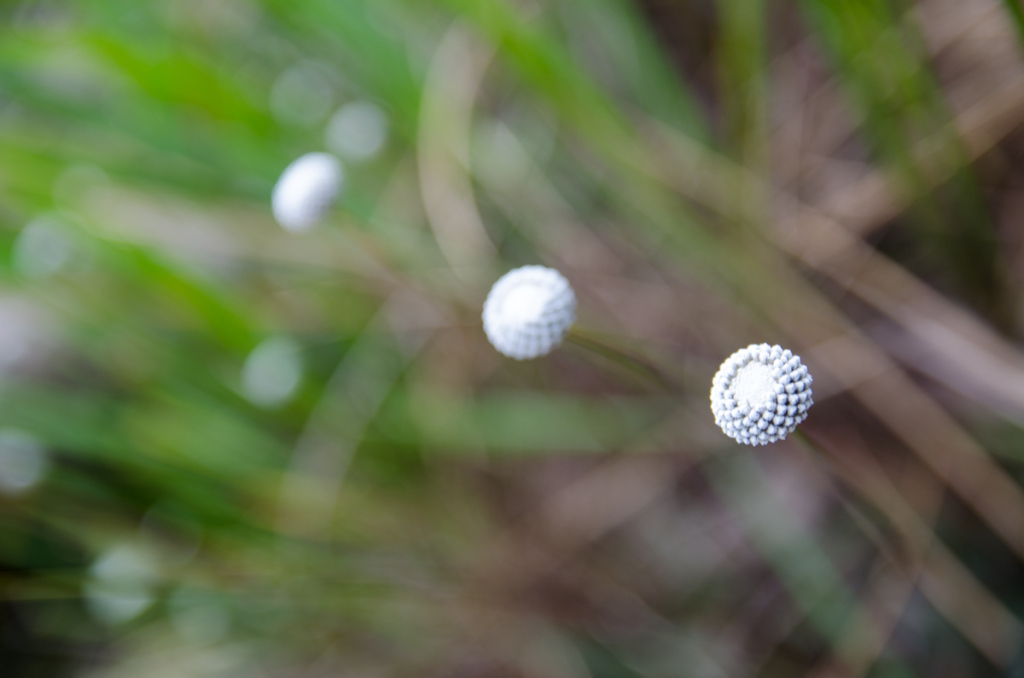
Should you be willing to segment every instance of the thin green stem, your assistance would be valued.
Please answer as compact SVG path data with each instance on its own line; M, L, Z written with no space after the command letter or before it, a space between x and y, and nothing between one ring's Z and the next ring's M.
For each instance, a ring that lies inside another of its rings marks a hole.
M623 349L609 345L597 334L573 325L566 336L566 341L598 354L624 368L647 379L655 382L661 387L669 391L678 391L682 388L675 380L666 375L664 371L645 358Z
M1003 0L1014 24L1021 44L1022 53L1024 53L1024 7L1021 3L1021 0Z

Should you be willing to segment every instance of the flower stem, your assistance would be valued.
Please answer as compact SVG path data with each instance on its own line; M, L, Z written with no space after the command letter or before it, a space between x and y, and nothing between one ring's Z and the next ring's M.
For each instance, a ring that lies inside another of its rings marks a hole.
M593 352L630 371L656 383L661 387L669 391L681 391L681 385L667 375L649 360L630 351L613 346L605 342L601 336L593 332L574 325L569 330L565 338L569 342Z

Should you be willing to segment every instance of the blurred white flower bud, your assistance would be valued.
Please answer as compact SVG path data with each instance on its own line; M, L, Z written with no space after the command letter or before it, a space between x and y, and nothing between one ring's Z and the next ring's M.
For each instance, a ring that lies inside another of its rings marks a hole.
M243 393L250 402L265 408L276 407L288 401L296 391L301 380L303 368L301 356L301 348L297 343L286 337L272 337L263 341L249 354L243 366L241 384Z
M27 278L40 279L57 273L69 263L74 255L74 246L67 227L58 219L51 216L42 216L33 220L23 228L14 244L12 252L13 264L16 271Z
M782 440L806 419L808 410L813 403L811 384L813 379L799 357L777 345L760 344L749 346L734 353L722 365L714 378L711 393L711 406L716 422L727 435L744 444L757 445L770 443Z
M39 483L48 467L48 455L44 446L39 440L27 433L14 429L1 429L0 434L0 493L12 495L23 493Z
M271 114L282 124L304 127L311 127L321 122L331 109L334 99L334 80L332 68L328 65L314 61L302 61L283 72L275 81L271 89L269 102ZM199 2L200 6L215 3Z
M500 353L519 360L529 359L545 355L558 346L575 320L576 310L576 297L568 281L556 270L540 266L524 266L507 273L494 284L484 304L483 313L484 330L489 340Z
M386 113L377 105L368 101L357 101L343 105L331 118L327 128L326 141L328 148L347 160L356 161L367 160L377 155L386 143L388 132L388 119Z
M96 618L105 623L115 625L130 621L144 612L155 601L155 587L160 576L155 562L148 552L130 544L120 544L109 549L96 560L90 569L88 578L83 586L87 607Z
M274 188L272 196L272 207L275 218L284 229L293 232L301 232L311 229L323 218L342 190L344 183L344 170L339 160L329 153L309 153L292 162L283 172Z

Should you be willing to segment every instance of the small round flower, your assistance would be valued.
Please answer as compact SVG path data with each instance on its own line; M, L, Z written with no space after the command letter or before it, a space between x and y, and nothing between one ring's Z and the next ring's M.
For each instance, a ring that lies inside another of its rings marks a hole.
M274 188L272 196L272 207L275 218L283 228L294 233L311 229L323 218L340 193L344 182L344 172L340 161L329 153L308 153L295 160L283 171Z
M347 161L367 161L377 155L386 144L388 135L388 118L386 113L374 103L367 101L355 101L342 106L331 118L327 128L325 141L328 148Z
M813 403L811 384L813 379L797 355L776 345L755 344L735 352L721 366L714 378L711 393L711 408L717 423L727 435L744 444L757 445L766 444L785 439L807 416L807 411Z
M540 266L525 266L506 273L493 286L484 304L483 313L484 330L489 340L500 353L519 360L529 359L545 355L558 346L575 320L576 308L576 297L568 281L556 270Z

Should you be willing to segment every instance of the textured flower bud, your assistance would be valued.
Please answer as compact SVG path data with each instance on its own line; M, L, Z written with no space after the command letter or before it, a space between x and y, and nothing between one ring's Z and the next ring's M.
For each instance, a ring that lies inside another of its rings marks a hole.
M524 266L507 273L494 284L484 304L483 313L484 330L489 340L500 353L519 360L529 359L545 355L558 346L575 319L576 297L567 280L556 270L540 266Z
M332 155L325 153L309 153L292 162L283 172L274 188L272 196L272 207L275 218L283 228L294 233L311 229L323 218L340 193L344 182L344 172L340 161Z
M807 416L807 411L813 403L811 384L813 379L797 355L776 345L756 344L737 351L723 363L714 378L711 393L711 408L717 423L727 435L744 444L757 445L770 443L785 439Z

